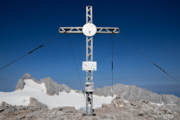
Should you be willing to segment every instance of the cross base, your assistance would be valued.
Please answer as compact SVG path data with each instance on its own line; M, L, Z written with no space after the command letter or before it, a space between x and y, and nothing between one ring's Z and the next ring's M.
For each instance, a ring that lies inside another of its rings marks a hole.
M82 114L82 116L96 116L96 114L89 115L85 114Z

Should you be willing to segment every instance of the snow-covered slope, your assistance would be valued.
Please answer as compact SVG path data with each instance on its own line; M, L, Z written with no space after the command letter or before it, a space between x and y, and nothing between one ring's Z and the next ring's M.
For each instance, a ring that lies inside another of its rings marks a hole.
M59 91L59 95L54 94L56 95L51 96L46 93L47 89L46 88L45 83L38 83L31 79L26 79L24 80L25 84L24 87L21 91L20 89L12 92L0 92L0 102L2 102L4 101L10 104L15 105L29 105L30 101L29 100L30 97L36 98L39 102L46 104L50 109L61 106L73 106L77 109L80 109L81 107L85 107L85 98L83 94L82 93L78 93L73 90L69 90L71 91L68 93L64 91L60 92ZM93 98L94 99L93 108L97 108L102 106L103 102L107 104L111 102L112 98L113 97L101 97L94 95Z
M30 103L30 99L31 97L36 99L40 102L46 105L51 109L51 108L67 106L74 106L76 109L85 108L85 97L81 90L74 90L68 87L67 85L63 84L59 84L54 81L49 77L42 79L39 81L33 78L31 78L31 74L25 73L21 79L18 82L16 86L15 91L11 92L0 92L0 103L3 102L3 101L13 105L29 105ZM152 103L161 104L173 104L180 105L180 98L177 97L173 95L159 95L145 89L139 88L133 85L127 85L117 84L113 86L113 91L110 86L106 86L103 88L98 88L94 90L93 99L93 108L97 108L102 106L103 103L107 104L110 103L113 98L111 97L121 94L123 98L127 101L133 101L148 100Z

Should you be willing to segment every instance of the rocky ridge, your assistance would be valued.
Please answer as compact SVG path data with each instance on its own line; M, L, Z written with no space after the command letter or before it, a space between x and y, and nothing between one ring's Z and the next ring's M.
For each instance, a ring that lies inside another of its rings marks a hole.
M106 86L102 88L98 88L94 89L94 95L103 96L112 96L116 95L121 94L125 100L130 101L135 101L148 100L153 103L164 104L175 104L180 105L180 98L177 97L173 95L167 95L163 94L159 95L158 94L148 90L140 88L134 85L130 85L116 84L117 85L113 85L113 90L111 86ZM65 84L61 84L61 85L55 82L49 77L42 79L39 81L31 77L31 75L27 73L26 72L20 80L19 80L15 89L15 90L19 89L21 90L23 89L25 84L24 80L27 79L32 79L34 82L39 83L45 83L46 89L47 89L46 93L49 95L59 95L59 92L65 91L68 93L71 91L69 90L73 90L66 85ZM82 91L80 90L75 90L78 93L82 93Z
M180 98L177 97L173 95L170 95L166 94L168 95L162 94L160 95L156 93L154 93L151 91L141 88L138 87L134 85L129 85L118 84L114 85L112 86L114 87L106 86L102 88L100 88L94 89L94 93L95 95L104 96L112 96L116 95L121 94L125 100L132 101L130 100L135 101L148 100L153 103L166 104L175 104L180 105ZM113 87L113 91L112 89Z
M58 95L60 94L58 93L64 91L68 93L69 93L71 89L72 91L72 89L67 86L68 85L63 84L59 84L54 81L49 77L43 78L45 79L40 79L40 81L37 81L34 77L33 79L29 73L25 73L22 77L21 80L20 78L15 88L15 90L19 90L18 89L22 90L24 88L25 84L24 80L26 79L30 79L39 84L44 83L45 83L46 91L47 94L51 96L56 95L54 94ZM75 90L76 92L81 93L83 92L81 90L77 91L79 90Z
M77 110L73 107L59 107L51 109L51 110L33 98L30 98L32 102L27 106L13 106L4 102L1 103L0 108L0 119L3 120L55 120L179 120L180 118L180 106L176 105L165 105L159 106L151 104L148 100L143 100L139 102L135 102L133 101L129 102L125 101L121 95L117 95L112 101L110 104L102 104L102 107L98 108L94 110L94 114L96 114L96 116L84 116L82 115L86 112L84 111Z

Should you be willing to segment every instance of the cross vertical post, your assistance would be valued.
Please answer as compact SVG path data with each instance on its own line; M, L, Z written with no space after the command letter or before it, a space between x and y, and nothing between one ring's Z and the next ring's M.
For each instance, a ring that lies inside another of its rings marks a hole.
M91 36L86 36L86 62L91 61L92 63L93 59L93 37ZM93 92L86 91L86 115L92 115L93 113ZM86 6L86 24L88 23L92 23L92 6ZM91 70L87 70L86 73L86 83L84 84L87 84L90 79L92 84L93 82L93 71Z

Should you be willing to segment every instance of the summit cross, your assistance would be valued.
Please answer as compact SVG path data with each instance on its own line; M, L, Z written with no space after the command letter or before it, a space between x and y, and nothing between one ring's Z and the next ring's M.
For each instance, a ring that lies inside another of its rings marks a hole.
M82 27L60 27L59 29L59 33L62 34L81 34L83 33L86 37L86 62L93 62L93 36L96 34L118 34L120 31L118 27L97 27L93 24L92 13L92 6L86 6L86 24ZM93 70L86 70L86 81L85 85L86 97L86 115L93 115L93 91L94 87L93 78ZM91 80L91 82L87 82L90 80Z

